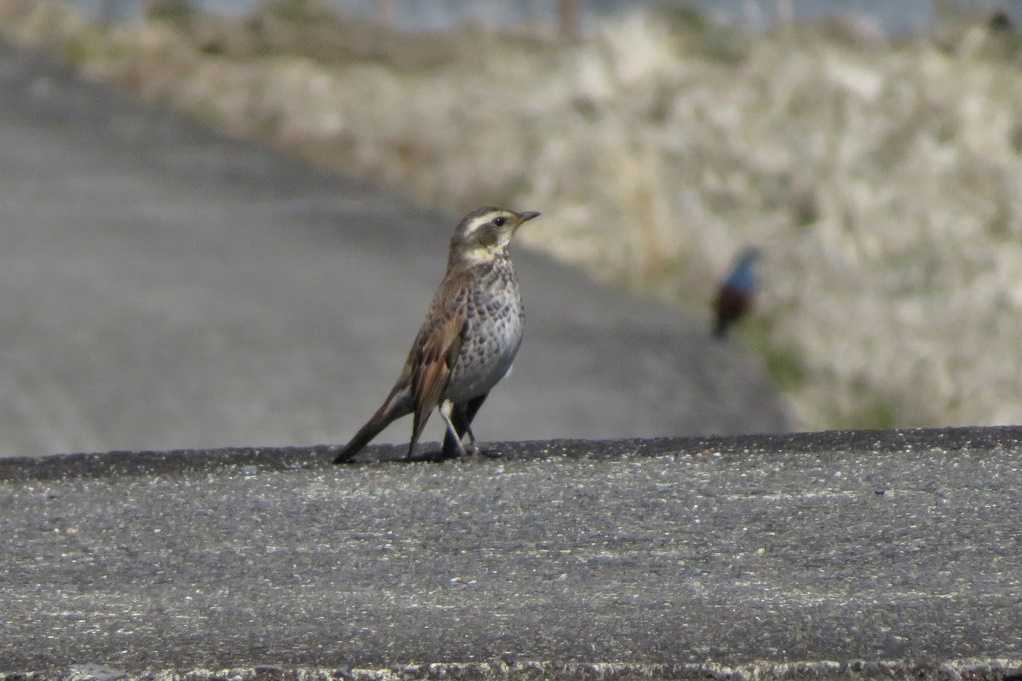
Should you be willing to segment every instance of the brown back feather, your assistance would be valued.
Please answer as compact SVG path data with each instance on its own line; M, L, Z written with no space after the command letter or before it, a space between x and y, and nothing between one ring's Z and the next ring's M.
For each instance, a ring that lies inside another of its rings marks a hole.
M408 453L412 452L432 412L439 404L455 365L461 347L466 318L466 303L473 277L468 270L452 270L447 273L435 296L429 312L410 353L403 377L407 375L414 403L413 431Z

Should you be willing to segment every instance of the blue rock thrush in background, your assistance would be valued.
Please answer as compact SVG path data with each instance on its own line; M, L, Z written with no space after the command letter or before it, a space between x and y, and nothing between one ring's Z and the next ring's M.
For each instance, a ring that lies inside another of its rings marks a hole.
M717 338L723 338L730 327L750 310L759 287L755 265L761 256L760 250L754 247L747 247L740 252L730 272L721 284L713 304L715 316L713 332Z

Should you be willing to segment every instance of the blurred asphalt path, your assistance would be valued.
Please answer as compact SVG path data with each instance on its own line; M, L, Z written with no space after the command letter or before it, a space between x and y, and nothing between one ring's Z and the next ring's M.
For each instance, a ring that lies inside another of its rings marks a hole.
M430 464L397 462L401 447L370 447L361 465L331 466L329 449L233 450L0 459L0 672L42 671L33 681L133 678L153 680L152 670L240 669L236 672L201 671L188 679L351 679L350 670L363 679L541 678L541 672L582 679L677 677L719 681L853 679L1017 680L1022 672L1022 427L593 442L524 442L497 444L500 458Z
M353 180L333 177L254 145L237 143L97 86L81 83L38 58L0 48L0 446L0 456L112 450L344 442L371 413L395 379L445 265L447 241L457 216L438 216ZM476 431L483 441L572 437L612 437L779 431L787 426L782 406L760 369L736 344L711 344L705 320L681 320L674 310L598 286L578 273L518 248L516 256L529 316L526 338L512 377L496 391L481 414ZM401 421L383 434L381 442L407 440L410 425ZM434 419L425 439L438 437L440 419Z

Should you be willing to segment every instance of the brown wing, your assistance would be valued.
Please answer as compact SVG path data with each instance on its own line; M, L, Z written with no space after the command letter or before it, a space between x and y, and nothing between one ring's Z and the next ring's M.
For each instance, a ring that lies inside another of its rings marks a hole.
M446 277L435 297L427 317L412 349L406 369L408 373L414 408L413 432L409 447L410 455L432 411L439 404L460 351L466 318L465 312L471 278L467 273L452 273Z

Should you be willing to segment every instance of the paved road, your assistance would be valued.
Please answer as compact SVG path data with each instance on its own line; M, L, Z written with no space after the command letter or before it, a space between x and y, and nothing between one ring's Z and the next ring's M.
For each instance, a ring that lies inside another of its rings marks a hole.
M44 62L0 48L0 339L0 454L343 442L373 410L395 378L441 273L455 217L432 214L353 180L332 178L267 150L226 140L165 113L143 108L100 87L79 83ZM782 408L756 362L733 346L709 343L703 320L681 320L675 311L609 290L533 253L516 254L529 314L526 341L513 375L481 413L477 433L485 440L784 431L787 424ZM407 440L409 424L387 430L382 441Z
M498 444L502 458L432 464L397 463L398 447L371 448L360 465L331 467L329 450L246 450L0 459L0 512L4 538L0 564L0 671L47 670L44 681L77 664L124 670L250 667L377 669L404 663L468 663L501 660L686 665L690 677L706 678L702 665L744 665L761 672L787 662L811 662L806 668L782 667L776 678L819 678L822 662L903 660L897 674L872 666L880 678L898 678L919 660L932 666L912 678L957 678L942 663L982 665L992 680L991 663L1022 673L1022 427L675 440Z

